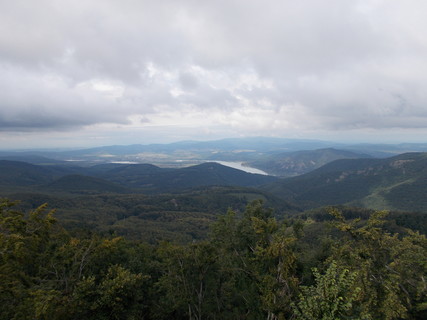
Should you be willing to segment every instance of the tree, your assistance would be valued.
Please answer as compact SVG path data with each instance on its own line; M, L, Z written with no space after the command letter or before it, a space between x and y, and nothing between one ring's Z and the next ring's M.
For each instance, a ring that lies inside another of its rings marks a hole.
M46 257L49 253L50 247L49 245L52 240L53 234L53 228L56 222L53 216L54 210L46 212L46 204L43 205L32 211L26 216L21 212L14 209L15 203L5 199L0 202L0 305L4 306L0 311L0 319L22 319L31 318L31 310L33 302L32 297L32 293L33 287L41 282L40 271L45 265Z
M198 320L205 319L214 319L219 310L217 308L217 300L219 291L220 275L217 262L218 258L216 249L208 242L199 242L184 247L163 243L159 249L159 255L162 261L162 266L163 273L156 285L158 289L158 294L162 297L158 311L157 317L172 318L178 319L183 318Z
M105 239L95 236L88 238L78 238L72 237L60 227L56 227L56 221L53 217L53 211L46 212L46 205L41 206L27 215L19 211L13 209L14 203L4 199L0 204L0 306L0 319L74 319L78 318L91 319L127 319L140 318L145 311L146 285L149 276L138 272L133 272L126 268L129 257L126 244L121 238Z
M297 320L324 320L347 319L370 319L370 315L364 315L359 313L354 303L359 299L361 288L356 285L357 272L351 272L347 269L338 268L336 261L332 261L324 274L320 274L318 270L314 267L313 271L315 278L315 284L311 286L301 286L297 302L293 304L294 315Z
M384 231L381 227L388 212L381 211L373 213L364 225L358 219L347 222L339 211L332 209L331 213L337 220L336 225L338 229L344 232L345 238L341 239L330 259L335 260L340 267L348 269L352 272L356 272L357 277L356 282L361 286L360 297L358 301L361 314L371 315L372 319L407 319L415 317L426 309L427 285L426 286L427 264L426 260L427 252L427 242L425 236L412 232L405 236L392 235Z
M238 220L234 212L230 211L225 216L221 217L213 227L212 240L215 246L220 252L221 265L220 271L226 281L228 290L223 296L228 297L228 300L222 299L224 305L232 304L239 314L245 314L247 319L257 319L266 317L268 319L279 319L290 313L290 301L298 283L296 276L296 259L293 249L293 245L296 238L292 237L292 232L287 232L287 226L276 221L272 214L272 210L264 208L261 200L257 200L248 205L243 215L242 219Z

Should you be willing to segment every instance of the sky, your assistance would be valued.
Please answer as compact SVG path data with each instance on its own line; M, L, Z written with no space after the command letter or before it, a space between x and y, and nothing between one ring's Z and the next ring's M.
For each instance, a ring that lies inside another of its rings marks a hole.
M0 0L0 149L16 148L85 147L116 144L163 143L185 140L211 140L229 137L264 136L342 141L387 142L426 142L427 128L427 1L423 0L180 0L36 0Z

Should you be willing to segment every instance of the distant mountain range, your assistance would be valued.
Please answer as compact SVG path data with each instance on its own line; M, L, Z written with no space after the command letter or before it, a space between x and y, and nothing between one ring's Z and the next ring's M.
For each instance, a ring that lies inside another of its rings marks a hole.
M315 140L290 139L261 137L253 137L251 138L240 138L209 141L184 141L167 144L142 144L107 146L67 151L43 150L0 151L0 159L7 160L22 161L35 164L67 164L71 166L91 166L95 164L116 162L143 163L148 163L163 167L183 167L210 161L230 161L243 162L264 168L269 168L268 172L283 176L291 176L304 173L338 157L351 158L368 156L378 158L383 158L407 152L427 152L427 143L383 144L349 144ZM313 155L307 153L317 150ZM301 160L305 164L297 164ZM311 165L310 161L314 161L315 165Z

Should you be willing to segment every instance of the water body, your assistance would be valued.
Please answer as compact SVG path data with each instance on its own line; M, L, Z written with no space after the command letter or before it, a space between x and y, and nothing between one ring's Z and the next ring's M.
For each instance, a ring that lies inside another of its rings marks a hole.
M244 171L250 173L266 175L268 175L266 172L259 169L254 168L245 166L240 162L222 161L212 161L220 164L226 166L236 169Z

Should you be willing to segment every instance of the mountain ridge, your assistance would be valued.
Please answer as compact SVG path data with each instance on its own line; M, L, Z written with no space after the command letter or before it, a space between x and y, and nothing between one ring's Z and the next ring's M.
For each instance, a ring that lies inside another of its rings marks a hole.
M335 160L342 159L367 158L373 158L369 155L346 150L341 150L333 148L322 148L324 149L308 150L303 150L299 151L274 154L266 158L250 162L247 162L248 165L262 170L270 174L282 177L289 177L303 174L318 168L326 164Z
M342 204L347 204L365 207L369 204L372 209L385 209L414 210L427 211L427 201L423 200L427 194L427 153L407 153L384 159L344 159L331 162L315 170L300 176L284 179L263 187L263 190L282 197L289 202L304 203L304 207L311 208L318 206ZM401 197L396 199L397 194Z
M216 163L204 163L199 165L182 168L162 168L149 164L137 164L105 165L89 167L72 167L57 165L42 166L16 161L0 160L0 186L7 187L26 187L31 188L36 186L45 187L54 193L56 187L62 191L71 190L75 193L78 189L85 190L88 186L93 191L111 190L115 188L111 183L117 184L117 192L123 192L127 189L137 192L159 193L168 192L178 192L197 187L214 185L225 186L255 187L274 181L275 177L249 173ZM119 191L120 184L124 190ZM104 180L105 188L101 187Z

